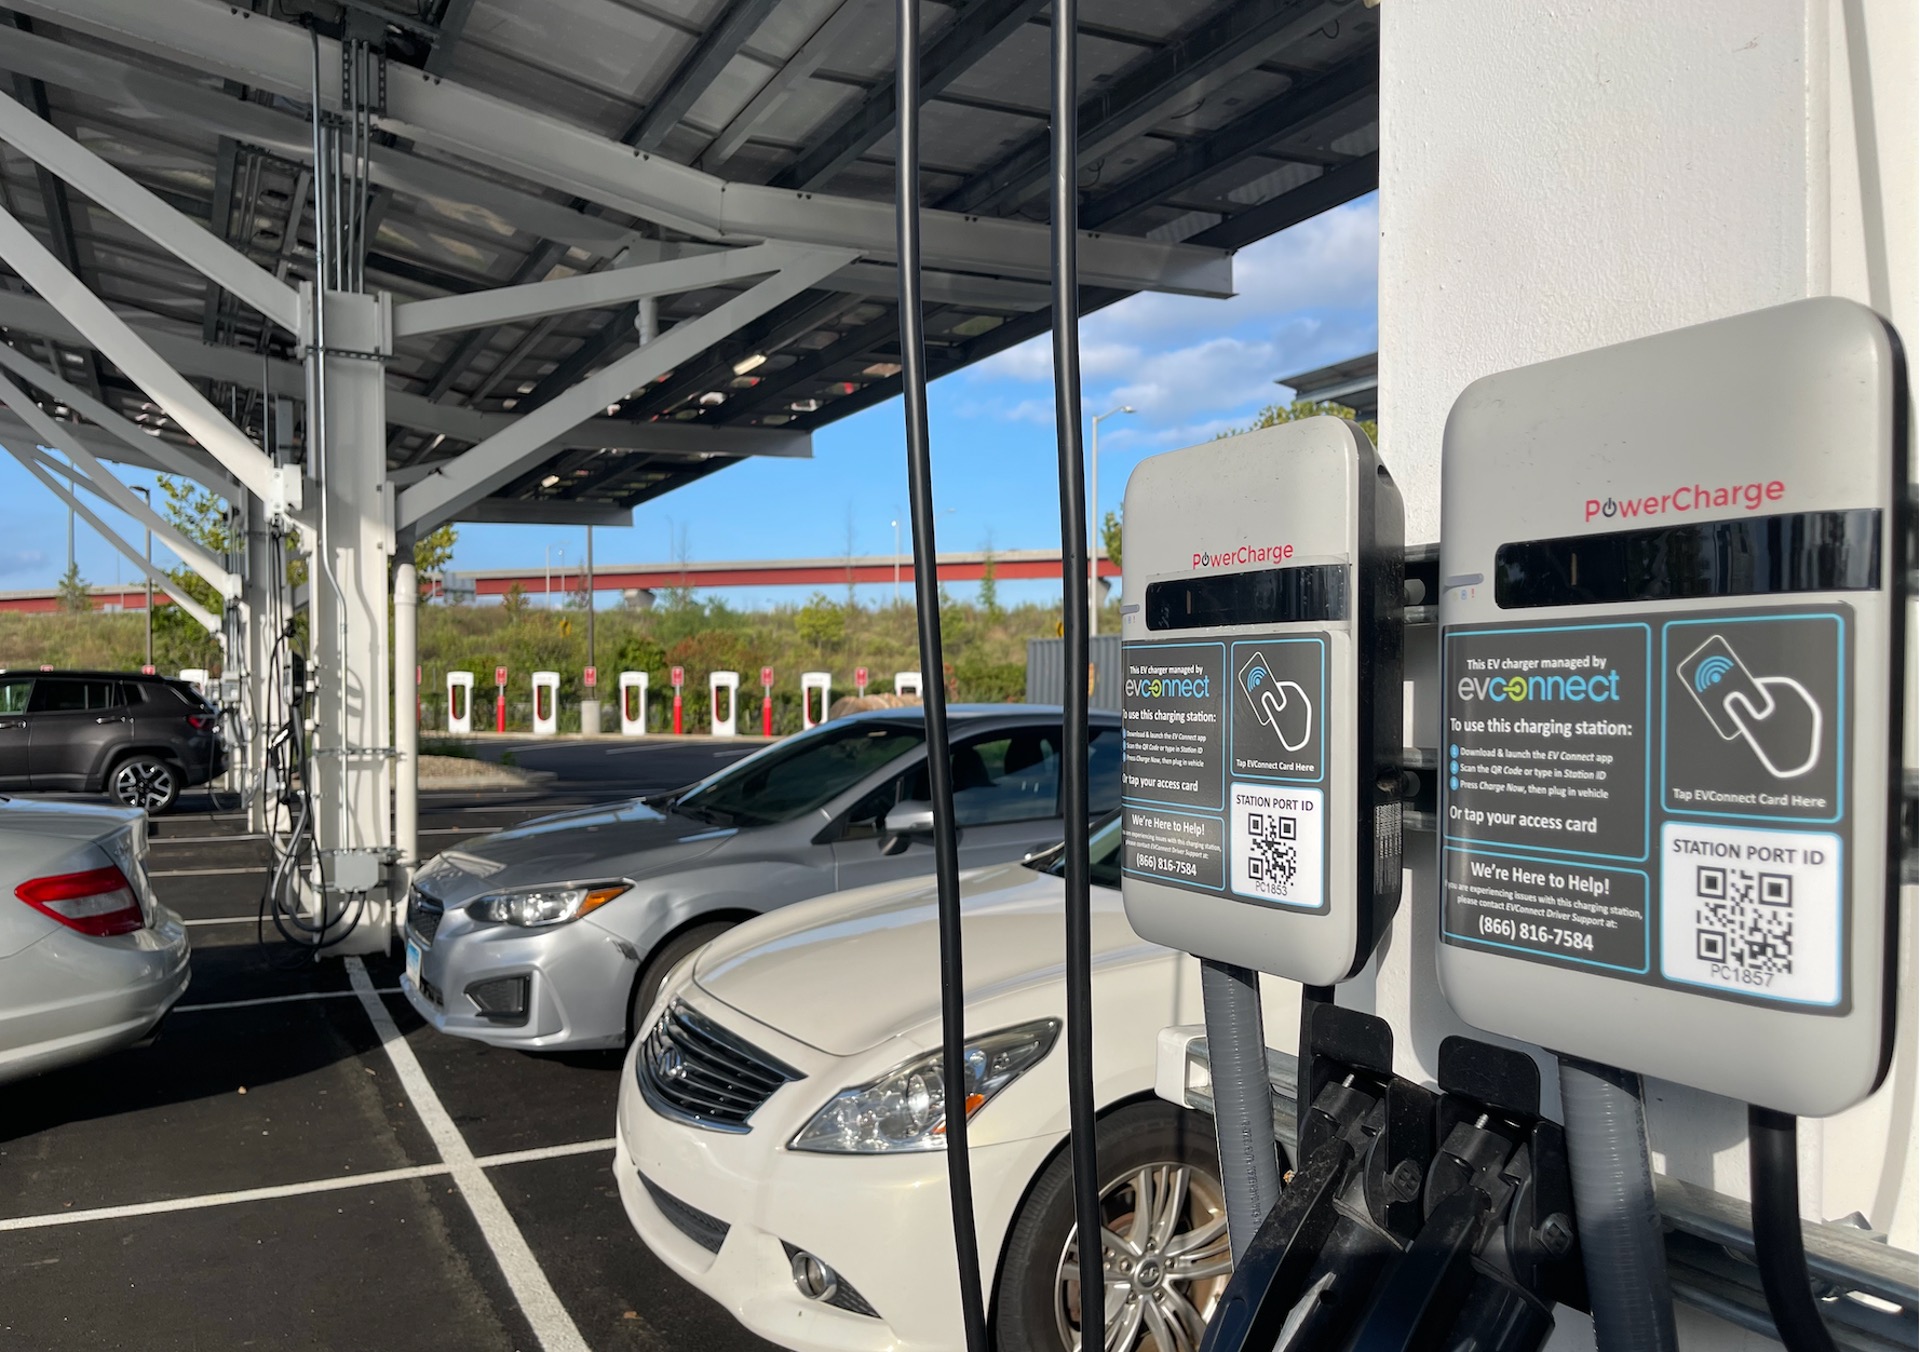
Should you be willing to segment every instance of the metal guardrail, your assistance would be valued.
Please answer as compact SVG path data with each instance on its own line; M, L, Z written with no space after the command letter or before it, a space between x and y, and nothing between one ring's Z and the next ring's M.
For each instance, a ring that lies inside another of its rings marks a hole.
M1656 1200L1664 1223L1669 1270L1676 1300L1763 1336L1777 1337L1753 1260L1754 1245L1750 1207L1745 1201L1667 1176L1656 1176ZM1809 1269L1825 1287L1822 1310L1837 1345L1853 1352L1910 1352L1920 1345L1920 1256L1894 1247L1883 1238L1840 1223L1802 1222ZM1292 1160L1296 1155L1297 1057L1268 1048L1268 1071L1274 1097L1274 1131ZM1195 1035L1185 1044L1183 1089L1186 1106L1212 1115L1211 1075L1205 1036Z

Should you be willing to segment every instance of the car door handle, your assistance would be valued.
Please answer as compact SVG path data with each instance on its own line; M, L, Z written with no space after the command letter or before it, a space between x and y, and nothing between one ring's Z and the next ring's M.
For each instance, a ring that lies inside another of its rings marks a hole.
M21 721L5 721L0 723L0 730L17 730L26 727L25 723Z
M129 718L116 716L103 716L95 719L96 724L127 723L131 721Z

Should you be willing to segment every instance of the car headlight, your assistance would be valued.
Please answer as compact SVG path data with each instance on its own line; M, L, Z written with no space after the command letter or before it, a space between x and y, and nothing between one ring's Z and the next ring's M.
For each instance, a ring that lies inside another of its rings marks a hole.
M597 909L630 890L630 885L624 882L547 886L501 891L485 895L468 904L467 912L475 921L507 924L530 928L556 925L577 919Z
M890 1070L874 1082L840 1091L792 1140L789 1148L822 1153L858 1154L941 1149L945 1144L946 1119L941 1052L936 1049ZM1057 1019L1043 1019L970 1039L965 1051L967 1093L966 1114L969 1119L1004 1088L1043 1059L1055 1043L1061 1024Z

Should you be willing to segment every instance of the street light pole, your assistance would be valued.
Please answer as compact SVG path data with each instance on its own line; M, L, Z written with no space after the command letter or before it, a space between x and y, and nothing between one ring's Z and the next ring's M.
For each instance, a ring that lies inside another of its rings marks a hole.
M1088 500L1088 516L1091 538L1088 562L1089 636L1097 635L1100 605L1098 575L1098 560L1101 552L1102 520L1099 513L1098 484L1099 426L1103 419L1122 414L1133 414L1133 406L1123 405L1093 417L1091 421L1090 456L1090 480Z
M150 524L146 529L145 554L148 571L145 577L146 666L151 669L154 665L153 620L154 586L151 573L152 563L152 532ZM151 508L151 491L148 487L135 485L132 490L142 496Z
M900 552L901 548L900 527L900 521L896 518L891 521L894 534L893 569L893 604L897 608L900 602Z

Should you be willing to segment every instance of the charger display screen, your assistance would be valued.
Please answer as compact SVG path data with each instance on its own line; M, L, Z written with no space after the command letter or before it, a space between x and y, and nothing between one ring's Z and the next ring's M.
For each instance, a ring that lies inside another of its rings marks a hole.
M1817 592L1876 590L1880 585L1881 510L1875 508L1771 515L1503 544L1496 552L1493 582L1496 605L1508 609Z
M1150 583L1145 592L1146 628L1155 631L1173 631L1260 624L1345 621L1349 616L1348 569L1341 564L1299 566L1183 578Z

